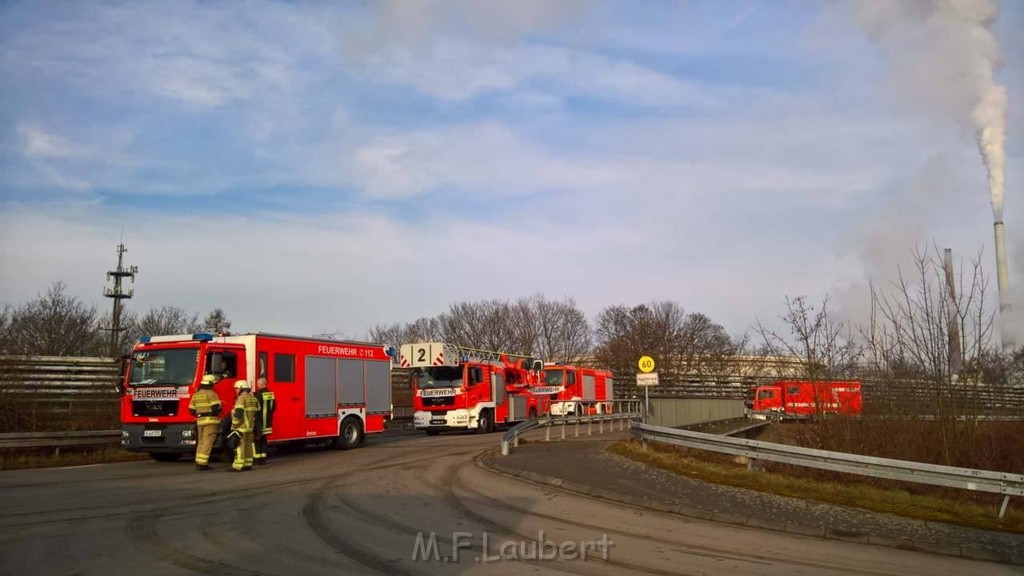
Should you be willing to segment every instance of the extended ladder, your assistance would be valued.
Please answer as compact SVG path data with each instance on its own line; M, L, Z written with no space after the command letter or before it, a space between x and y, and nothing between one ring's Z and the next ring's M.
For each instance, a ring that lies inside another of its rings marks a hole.
M415 367L446 366L458 366L461 362L472 361L484 362L491 361L495 362L500 361L503 356L509 359L526 359L530 356L519 354L514 354L478 349L454 344L437 342L403 344L400 349L400 366L404 368Z

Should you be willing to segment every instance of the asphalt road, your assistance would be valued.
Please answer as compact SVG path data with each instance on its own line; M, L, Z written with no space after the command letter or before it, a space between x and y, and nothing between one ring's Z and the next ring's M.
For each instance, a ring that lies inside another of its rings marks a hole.
M314 449L273 458L270 465L247 473L197 472L187 463L132 462L71 468L0 472L0 575L31 574L216 574L224 576L274 574L702 574L1020 574L1020 567L738 527L634 508L531 483L482 469L475 457L498 445L499 435L444 435L437 437L406 436L371 439L365 447L345 452Z

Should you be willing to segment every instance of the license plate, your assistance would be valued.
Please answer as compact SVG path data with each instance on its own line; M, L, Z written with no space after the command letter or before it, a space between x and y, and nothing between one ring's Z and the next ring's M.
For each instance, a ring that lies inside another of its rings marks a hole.
M431 425L443 425L447 422L443 419L432 419L430 422Z
M158 437L162 436L163 432L162 430L146 430L143 432L143 436L148 437Z

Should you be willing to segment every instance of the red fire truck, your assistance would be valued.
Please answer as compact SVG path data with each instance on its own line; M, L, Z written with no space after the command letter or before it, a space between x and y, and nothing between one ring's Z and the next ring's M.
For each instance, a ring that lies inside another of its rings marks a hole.
M259 378L265 378L276 399L273 429L268 442L292 447L311 442L327 443L343 450L362 444L367 434L380 433L391 416L390 356L383 345L258 333L238 335L198 334L143 337L135 345L124 376L124 393L121 400L122 446L130 451L147 452L156 460L171 461L194 451L196 442L195 419L189 413L188 406L204 375L213 374L219 378L213 388L222 401L222 418L228 418L235 399L234 383L241 378L253 383Z
M808 381L782 380L769 384L750 387L746 392L744 401L745 411L748 417L758 419L806 419L825 414L838 414L848 416L860 416L862 409L861 383L857 381Z
M400 367L414 369L411 376L413 391L414 427L432 436L446 430L475 430L482 433L493 431L496 426L503 426L537 416L546 408L544 400L530 391L538 384L542 363L523 356L480 350L457 345L435 342L402 345L400 349Z
M614 399L613 376L611 371L569 365L553 364L544 364L544 382L542 386L534 389L534 394L551 394L549 413L556 416L610 413L613 409L610 401Z

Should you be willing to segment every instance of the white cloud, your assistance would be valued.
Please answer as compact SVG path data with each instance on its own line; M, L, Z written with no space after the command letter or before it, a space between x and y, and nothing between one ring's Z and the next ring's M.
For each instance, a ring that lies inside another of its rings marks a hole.
M717 98L700 84L624 60L619 60L592 53L552 45L523 44L513 45L476 43L463 39L437 38L425 49L415 52L404 47L384 48L369 55L349 55L343 61L363 78L408 86L430 97L459 102L485 95L522 88L539 83L559 94L576 95L638 107L711 106Z
M616 204L646 198L661 202L682 196L710 200L720 194L734 194L755 202L762 198L804 205L840 205L845 197L876 188L884 177L880 170L864 167L824 166L806 167L797 154L780 161L786 154L785 145L771 158L745 158L727 152L731 147L746 148L750 139L775 136L760 131L743 134L727 133L712 135L701 145L716 147L721 154L713 158L694 158L685 153L664 152L653 158L647 151L652 140L673 138L673 130L685 131L690 124L669 122L668 132L648 126L645 143L635 142L609 150L568 153L557 151L498 123L474 124L376 137L354 152L356 185L374 198L410 198L437 191L448 195L529 196L540 190L589 196L618 197ZM629 142L635 127L624 126L620 135L606 128L595 132L612 141ZM861 145L855 138L839 148L848 150Z
M69 175L66 170L58 167L61 160L86 158L92 156L91 152L60 135L48 132L36 126L21 124L17 129L22 145L22 153L29 161L36 171L44 177L49 183L65 189L80 192L89 191L93 185L87 180Z
M52 11L52 17L36 20L31 30L8 29L6 67L56 75L87 93L123 97L125 91L166 99L199 108L213 108L249 98L264 90L288 90L305 82L301 59L310 54L329 54L331 44L326 32L325 14L309 13L281 4L265 4L254 10L226 4L158 2L139 4L82 4L71 9L39 3L40 15Z
M23 141L23 150L25 155L31 158L64 158L80 156L84 153L80 147L72 143L66 138L56 134L46 132L38 127L23 124L18 127L18 132Z

